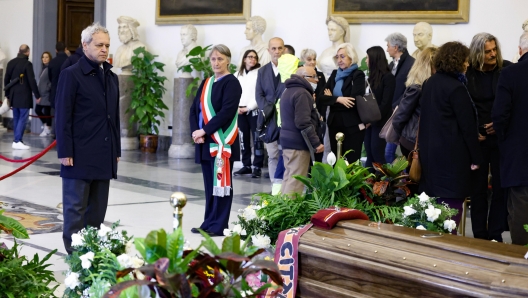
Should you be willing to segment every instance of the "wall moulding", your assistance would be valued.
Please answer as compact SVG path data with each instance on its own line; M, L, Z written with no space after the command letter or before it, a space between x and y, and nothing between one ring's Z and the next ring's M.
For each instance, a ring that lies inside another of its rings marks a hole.
M220 1L202 0L157 0L156 5L156 11L155 22L157 25L178 24L217 24L240 23L245 23L250 16L251 8L251 0L224 0Z
M350 23L409 23L424 22L441 24L452 23L469 23L469 5L470 0L400 0L396 1L378 0L328 0L328 15L344 17Z

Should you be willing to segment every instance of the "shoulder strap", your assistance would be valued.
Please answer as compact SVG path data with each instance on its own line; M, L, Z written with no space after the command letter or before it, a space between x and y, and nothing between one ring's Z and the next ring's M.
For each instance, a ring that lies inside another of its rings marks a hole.
M415 152L418 148L419 133L420 125L420 118L419 116L418 123L418 127L416 136L416 140L414 148L414 150Z

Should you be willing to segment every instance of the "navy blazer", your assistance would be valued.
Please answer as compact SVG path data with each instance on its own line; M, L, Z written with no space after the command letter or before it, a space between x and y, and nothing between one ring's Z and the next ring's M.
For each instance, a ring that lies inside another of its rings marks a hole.
M117 177L117 157L121 157L120 134L119 101L119 86L117 76L111 71L112 65L106 62L103 63L105 80L103 84L101 69L96 63L83 56L78 63L64 70L60 74L56 96L56 130L57 150L59 158L73 157L73 166L61 166L61 177L73 179L90 179L105 180Z
M200 163L205 160L214 160L210 153L210 144L215 143L211 136L213 134L221 128L225 132L231 124L233 119L238 116L238 106L242 92L242 88L237 78L230 73L213 84L212 89L211 101L216 114L207 125L202 120L202 127L206 133L204 144L195 144L195 162ZM200 99L205 81L203 80L197 92L190 110L189 121L191 130L190 135L195 131L200 129L199 119L201 111L201 106ZM230 161L240 161L240 147L238 135L231 147L231 156Z
M524 54L517 63L502 69L498 82L497 90L492 110L492 116L493 126L496 132L498 138L500 155L500 164L501 186L505 188L509 187L528 186L528 170L525 168L528 163L528 146L525 145L528 138L528 119L527 115L528 111L528 85L525 80L528 76L528 54Z
M280 81L275 89L274 80L275 76L272 65L273 61L258 69L258 76L256 86L256 94L255 98L259 109L263 111L267 118L272 115L271 110L272 107L275 108L275 105L278 98L280 98L285 89L285 84Z

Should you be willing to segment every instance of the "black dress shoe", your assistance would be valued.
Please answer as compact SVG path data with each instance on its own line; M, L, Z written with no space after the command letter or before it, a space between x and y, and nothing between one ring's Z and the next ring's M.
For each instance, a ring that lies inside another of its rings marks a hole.
M247 166L242 167L239 171L234 172L235 177L236 176L249 174L253 174L252 173L251 167Z
M215 233L210 231L206 231L207 234L211 237L219 237L224 235L215 234Z
M252 178L260 178L261 176L261 169L257 167L256 167L253 169Z
M196 234L200 234L199 228L193 228L192 227L191 232Z

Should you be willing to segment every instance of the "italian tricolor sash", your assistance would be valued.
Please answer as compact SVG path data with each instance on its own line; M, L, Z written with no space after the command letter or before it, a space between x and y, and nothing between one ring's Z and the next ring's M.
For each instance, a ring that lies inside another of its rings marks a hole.
M210 143L210 150L211 156L216 157L213 175L213 195L222 197L230 195L231 187L231 181L230 164L229 160L231 155L231 146L234 142L238 134L237 117L236 112L228 129L225 131L221 128L212 135L212 137L215 143ZM200 100L204 121L206 125L216 114L211 101L212 95L212 87L216 78L212 76L205 81Z

